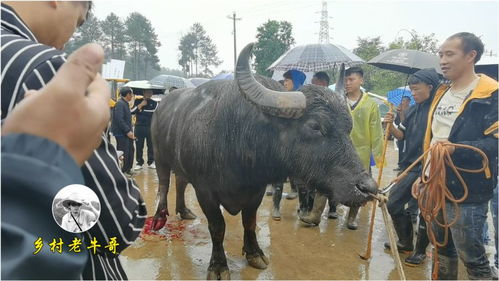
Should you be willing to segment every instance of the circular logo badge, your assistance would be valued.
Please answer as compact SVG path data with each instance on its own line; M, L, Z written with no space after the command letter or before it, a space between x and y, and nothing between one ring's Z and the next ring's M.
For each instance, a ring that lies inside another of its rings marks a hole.
M52 211L54 219L59 226L68 232L77 233L85 232L86 231L93 227L98 220L100 215L101 207L100 201L95 192L85 185L73 184L62 188L56 195L53 200L52 207Z

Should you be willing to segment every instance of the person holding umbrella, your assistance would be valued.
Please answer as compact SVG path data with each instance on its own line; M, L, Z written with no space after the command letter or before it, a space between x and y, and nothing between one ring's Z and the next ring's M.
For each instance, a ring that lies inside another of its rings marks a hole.
M434 95L440 83L440 77L434 69L423 69L410 76L408 80L409 87L416 104L415 106L411 107L406 111L404 120L400 122L399 127L389 126L389 133L399 140L405 141L405 149L399 161L402 172L419 158L423 152L423 142L430 106ZM397 246L398 250L402 252L414 250L413 241L413 228L411 220L411 212L404 206L412 200L411 187L421 173L422 167L421 163L409 171L408 175L399 182L391 189L387 205L388 211L392 219L395 230L399 239ZM405 261L406 265L415 266L420 264L425 260L426 254L426 248L429 243L424 219L420 216L420 221L418 229L418 237L416 243L416 250ZM389 112L384 116L384 122L391 123L394 121L394 114ZM385 243L385 248L390 248L389 243Z
M141 100L136 99L134 105L131 110L131 114L135 114L136 118L135 129L136 143L137 141L136 159L137 163L134 170L140 170L144 164L143 153L144 148L144 144L147 144L147 163L149 168L154 169L156 168L154 161L154 155L153 151L151 134L150 130L151 126L152 116L158 106L158 102L157 102L152 99L153 91L150 89L145 89L143 95L143 99Z

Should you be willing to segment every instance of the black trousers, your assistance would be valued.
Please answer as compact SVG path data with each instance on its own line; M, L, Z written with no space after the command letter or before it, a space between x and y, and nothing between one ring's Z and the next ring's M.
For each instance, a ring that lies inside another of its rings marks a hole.
M149 165L153 163L154 159L152 143L151 135L149 126L136 126L135 129L135 133L137 145L136 157L137 165L142 165L144 164L143 153L144 146L144 142L146 142L147 146L147 164Z
M405 208L405 205L413 198L411 192L413 183L415 182L420 175L421 172L415 172L411 170L405 177L392 188L390 192L388 201L387 206L388 211L392 217L406 216L410 216L410 211Z
M118 136L120 137L115 137L117 142L117 150L123 151L124 161L122 169L123 172L130 172L131 169L133 164L134 152L134 147L133 140L126 136Z

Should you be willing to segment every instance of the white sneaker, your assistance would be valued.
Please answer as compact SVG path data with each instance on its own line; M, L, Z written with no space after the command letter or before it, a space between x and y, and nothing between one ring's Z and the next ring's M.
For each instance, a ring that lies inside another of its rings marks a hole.
M142 169L142 165L136 165L134 169L135 170L141 170Z
M156 169L156 166L154 162L152 163L148 166L148 167L152 169Z

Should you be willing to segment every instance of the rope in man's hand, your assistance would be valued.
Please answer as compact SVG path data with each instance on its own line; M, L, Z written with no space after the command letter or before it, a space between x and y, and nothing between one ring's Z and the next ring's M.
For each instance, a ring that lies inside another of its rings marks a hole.
M417 164L425 159L428 154L431 160L424 164L422 171L422 177L415 182L412 187L412 196L417 199L421 214L428 226L427 231L430 242L434 245L434 263L432 275L433 280L438 280L438 247L444 247L448 242L448 236L449 228L457 222L460 212L458 204L463 202L468 197L468 187L459 172L476 173L485 172L485 177L490 179L491 175L488 163L488 158L484 152L477 148L469 145L451 143L449 142L437 142L426 151L384 189L378 195L372 195L376 200L380 201L380 206L383 211L383 216L388 232L393 255L396 255L396 242L392 239L390 230L393 230L393 225L389 219L385 215L386 203L388 199L385 195L397 183L409 173ZM452 160L451 155L456 148L470 149L478 153L482 158L482 167L479 169L466 169L455 166ZM446 173L447 167L451 168L463 187L463 196L460 198L455 198L446 186ZM452 202L456 211L456 214L453 220L449 223L445 206L446 201ZM443 241L439 242L436 238L432 226L432 222L444 229L444 236ZM372 234L368 236L369 242L372 238ZM399 269L402 279L403 271ZM401 267L401 263L397 263L397 267ZM438 219L441 212L441 221Z

